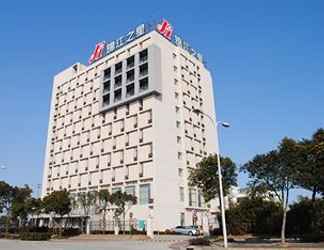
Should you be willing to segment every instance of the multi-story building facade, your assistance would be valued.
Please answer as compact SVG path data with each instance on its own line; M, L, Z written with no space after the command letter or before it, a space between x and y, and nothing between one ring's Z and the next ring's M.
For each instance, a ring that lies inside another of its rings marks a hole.
M66 69L54 77L49 123L42 192L43 196L53 191L66 189L72 193L106 189L112 192L119 190L136 195L138 199L137 205L132 206L130 211L136 219L145 221L149 215L153 216L155 230L163 230L182 224L191 225L194 217L201 221L201 212L207 210L199 190L188 185L187 178L191 169L205 156L216 151L216 132L213 123L205 117L192 111L199 109L215 118L212 79L202 60L191 51L179 45L179 37L176 45L167 33L154 29L142 33L136 38L109 52L97 51L98 58L88 66L77 63Z

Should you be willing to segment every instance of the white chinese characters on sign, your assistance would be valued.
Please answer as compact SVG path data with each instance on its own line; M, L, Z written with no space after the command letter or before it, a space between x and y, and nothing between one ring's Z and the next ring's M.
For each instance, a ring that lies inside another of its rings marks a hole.
M203 62L203 58L201 54L197 52L192 48L190 47L188 43L181 38L179 36L175 35L175 43L177 46L182 48L187 51L192 55L196 57L199 61Z
M188 43L178 36L173 34L173 28L171 24L167 20L163 20L163 21L157 24L147 24L149 25L142 24L130 31L126 35L119 37L119 38L108 43L104 42L101 42L97 44L89 60L89 64L90 64L113 52L129 43L143 35L155 29L160 34L171 42L187 51L192 55L196 57L199 61L204 62L201 54L196 52L192 47L190 47Z

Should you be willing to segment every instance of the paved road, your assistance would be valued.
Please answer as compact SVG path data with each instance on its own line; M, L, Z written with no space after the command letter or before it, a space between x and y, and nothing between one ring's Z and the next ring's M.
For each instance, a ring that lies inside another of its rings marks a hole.
M25 241L7 240L0 240L0 250L152 250L150 249L159 250L167 250L170 243L166 242L137 241L60 241L38 242Z

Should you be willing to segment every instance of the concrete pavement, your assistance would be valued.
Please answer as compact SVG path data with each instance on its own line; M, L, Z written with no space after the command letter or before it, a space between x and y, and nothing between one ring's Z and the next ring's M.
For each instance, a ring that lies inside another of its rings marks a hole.
M46 242L23 241L17 240L0 240L0 250L152 250L165 250L169 249L169 242L144 241L94 241L58 240L54 240Z

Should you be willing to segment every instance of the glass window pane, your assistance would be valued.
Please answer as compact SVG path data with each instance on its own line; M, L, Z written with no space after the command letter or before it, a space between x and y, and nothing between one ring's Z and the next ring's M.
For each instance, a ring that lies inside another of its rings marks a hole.
M150 199L150 184L143 184L145 185L140 185L140 200L139 202L141 205L148 204Z

